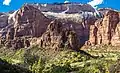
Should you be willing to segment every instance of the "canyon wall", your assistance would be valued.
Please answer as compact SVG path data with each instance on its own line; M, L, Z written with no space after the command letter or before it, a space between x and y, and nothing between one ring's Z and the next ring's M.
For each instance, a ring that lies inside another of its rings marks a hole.
M26 4L18 10L13 13L13 15L8 17L8 21L5 23L8 23L8 25L4 25L6 26L2 28L1 32L1 44L5 44L6 46L18 48L23 48L25 44L26 45L29 46L34 43L44 48L62 48L67 47L76 50L81 47L85 45L94 45L105 44L110 45L110 44L114 46L119 46L120 42L120 27L119 22L120 16L119 12L112 10L109 9L104 11L104 9L101 11L102 17L96 17L93 12L85 12L73 14L68 14L49 12L42 12L37 8L31 5L27 4ZM4 39L3 37L4 34ZM103 14L102 12L103 10Z
M120 36L119 32L120 34L119 29L120 31L119 26L119 13L115 11L111 10L110 10L106 11L106 12L104 16L104 18L98 19L93 26L92 24L91 27L90 32L91 30L90 35L90 42L95 45L100 44L106 44L119 45L118 42L120 41L119 37L120 39L119 34Z

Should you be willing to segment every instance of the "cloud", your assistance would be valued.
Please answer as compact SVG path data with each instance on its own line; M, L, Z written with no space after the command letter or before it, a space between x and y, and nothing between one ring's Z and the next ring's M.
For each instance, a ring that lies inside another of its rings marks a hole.
M8 5L8 7L11 1L12 0L10 0L4 0L3 5Z
M96 14L100 16L101 17L99 12L97 10L97 5L98 5L102 4L104 0L94 0L90 2L87 3L90 4L95 10Z
M103 0L94 0L92 1L87 3L89 4L93 7L97 7L95 6L99 5L103 3Z

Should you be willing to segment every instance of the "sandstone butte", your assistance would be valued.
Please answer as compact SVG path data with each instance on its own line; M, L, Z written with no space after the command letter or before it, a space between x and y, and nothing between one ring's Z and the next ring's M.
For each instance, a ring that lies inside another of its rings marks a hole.
M72 13L67 14L51 12L43 12L39 9L30 4L26 4L23 6L18 10L11 14L7 15L3 13L4 14L0 14L0 32L1 44L7 47L15 48L16 49L21 48L28 47L32 45L37 44L42 47L45 48L54 48L54 49L67 47L72 49L77 50L81 47L85 45L97 45L104 44L116 46L120 46L120 23L119 25L120 14L119 12L111 9L100 9L99 12L101 12L102 16L100 18L89 13L86 14L86 15L82 13Z

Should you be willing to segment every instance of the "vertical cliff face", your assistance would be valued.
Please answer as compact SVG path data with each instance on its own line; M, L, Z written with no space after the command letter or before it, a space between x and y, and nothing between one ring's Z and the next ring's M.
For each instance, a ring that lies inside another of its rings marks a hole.
M71 49L78 50L80 43L79 38L77 36L76 32L75 32L73 27L69 27L72 25L62 23L62 22L58 20L55 20L53 21L49 24L47 29L45 33L44 33L39 41L41 47L46 48L50 48L57 49L66 47ZM68 27L65 27L66 26Z
M48 24L49 24L50 20L43 15L39 10L30 5L25 5L20 9L18 10L15 16L17 17L15 17L14 28L15 32L14 36L16 37L21 36L30 36L37 37L41 36L46 29Z
M4 13L0 13L0 29L6 27L8 24L8 15Z
M30 5L26 5L28 4L25 5L21 8L13 13L13 15L10 15L9 20L8 18L9 25L4 28L3 28L1 38L3 37L2 35L5 35L4 39L2 39L2 41L4 40L6 41L2 44L8 47L13 47L17 49L20 48L24 48L23 46L24 44L25 46L24 41L27 40L21 37L33 37L33 38L42 36L42 34L46 31L47 27L51 20L52 19L49 19L42 14L40 10L37 9Z
M29 36L35 38L39 41L35 42L35 43L39 44L41 47L46 48L62 48L67 47L76 50L78 50L79 47L81 47L86 44L89 45L93 44L95 45L102 44L106 44L119 45L120 43L120 29L119 20L120 14L116 11L108 9L104 11L104 8L101 12L101 15L103 11L103 18L98 18L94 16L93 12L84 12L77 14L65 14L61 13L45 12L42 13L40 10L31 5L26 4L21 8L13 13L8 19L8 21L9 25L2 30L6 32L2 34L6 34L5 41L6 39L7 45L11 46L11 42L14 43L16 43L17 40L19 44L15 45L17 46L23 42L23 39L20 38L23 37ZM52 22L50 21L53 20ZM14 44L12 45L15 46ZM39 39L40 38L42 39Z
M92 16L92 18L88 13L86 17L85 14L83 18L82 19L81 14L76 15L76 16L73 14L66 14L68 15L67 17L65 13L63 17L61 16L59 17L60 14L59 13L57 17L56 15L57 19L57 21L55 18L55 21L53 21L49 24L47 29L45 33L42 36L40 41L39 39L40 46L46 48L44 47L55 48L61 48L59 47L63 48L67 46L72 49L77 50L85 44L85 42L89 40L90 30L90 26L94 25L94 24L96 20L96 18ZM53 16L55 15L53 14L52 14ZM63 15L62 13L61 15Z
M43 12L51 12L60 13L65 11L66 13L71 13L69 14L75 13L79 13L81 11L96 12L95 11L94 9L91 5L87 4L73 3L56 3L52 4L29 4L31 5ZM68 10L68 8L69 8L69 9ZM67 10L68 11L66 11L66 10Z
M73 27L75 32L76 32L78 39L79 37L80 42L80 46L82 46L86 43L85 42L89 40L90 31L90 27L92 24L93 26L96 20L95 15L94 17L92 12L84 12L80 14L69 14L55 13L45 12L47 13L44 13L46 16L50 18L51 16L53 19L57 19L56 18L61 20L62 18L63 23L67 25L64 25L65 28L68 28Z
M113 44L116 43L112 40L115 39L115 35L117 35L118 31L115 31L118 29L119 17L119 13L115 11L111 10L109 10L105 13L104 18L100 19L97 20L94 25L91 26L91 32L90 39L91 43L96 45L99 44Z

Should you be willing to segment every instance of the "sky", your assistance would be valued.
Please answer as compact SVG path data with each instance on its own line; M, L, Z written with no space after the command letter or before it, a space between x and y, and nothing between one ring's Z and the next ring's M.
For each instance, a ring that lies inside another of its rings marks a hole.
M50 3L59 2L63 2L66 0L0 0L0 12L6 12L19 9L24 3ZM97 7L100 8L104 8L105 7L114 9L119 10L120 10L120 0L102 0L104 2L98 4ZM86 3L86 4L93 1L93 0L68 0L71 2L75 2ZM97 1L102 1L100 0L94 0L94 1L99 2Z

